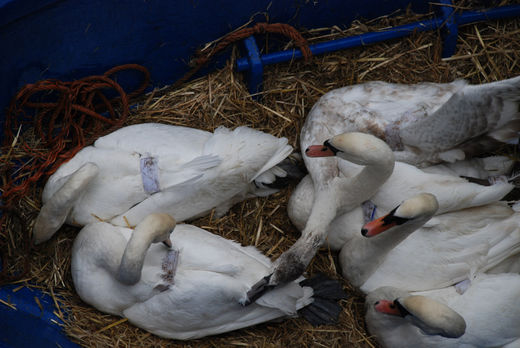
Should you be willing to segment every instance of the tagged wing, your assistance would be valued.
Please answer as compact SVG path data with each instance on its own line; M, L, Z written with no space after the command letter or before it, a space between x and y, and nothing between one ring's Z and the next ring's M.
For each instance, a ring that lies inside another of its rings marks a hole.
M160 183L161 191L168 191L175 190L178 185L189 185L203 176L210 170L220 165L222 161L219 156L213 155L202 155L204 156L199 156L175 169L171 169L168 165L168 159L159 159L160 175Z

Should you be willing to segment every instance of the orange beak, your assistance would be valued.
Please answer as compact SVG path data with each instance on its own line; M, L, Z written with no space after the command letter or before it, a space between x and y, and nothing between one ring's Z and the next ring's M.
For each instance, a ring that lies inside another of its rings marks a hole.
M361 230L362 235L368 238L375 236L389 229L397 224L396 222L391 222L389 223L384 221L384 220L386 216L384 216L369 222L364 225Z
M305 150L305 154L309 157L326 157L335 156L335 154L331 149L326 146L322 145L311 145Z
M380 300L376 302L374 307L376 311L386 314L392 315L403 316L401 312L397 306L395 305L393 301L385 300Z

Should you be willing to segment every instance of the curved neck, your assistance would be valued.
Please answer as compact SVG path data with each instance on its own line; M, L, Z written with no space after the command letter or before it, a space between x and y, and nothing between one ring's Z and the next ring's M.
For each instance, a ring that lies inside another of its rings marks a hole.
M351 281L354 286L360 287L377 269L384 261L388 253L410 235L424 224L424 220L420 222L412 223L394 227L380 235L370 238L363 237L360 233L353 236L350 241L346 242L341 252L342 256L348 259L348 266L343 269L344 275Z
M377 163L365 166L355 177L345 180L339 180L338 189L339 194L338 206L345 212L355 209L365 201L371 198L392 174L394 166L394 161L392 157L381 161Z
M342 212L347 212L353 210L376 193L379 188L388 178L392 173L394 165L393 157L374 164L367 165L355 176L351 178L345 178L335 177L330 181L326 183L318 183L315 187L315 197L309 218L305 227L301 234L304 236L311 235L315 241L317 237L323 243L326 237L329 225L336 216L340 208Z
M136 284L141 278L141 273L146 253L152 242L153 236L149 234L141 234L138 226L134 231L129 241L128 242L122 257L117 274L117 279L121 282L128 285Z

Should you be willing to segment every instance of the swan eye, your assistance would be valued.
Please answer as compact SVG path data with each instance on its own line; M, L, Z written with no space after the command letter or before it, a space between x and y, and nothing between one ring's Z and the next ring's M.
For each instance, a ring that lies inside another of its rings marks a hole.
M410 314L410 312L396 299L391 306L392 308L396 308L398 309L401 316L404 317Z
M342 152L330 144L329 140L328 140L324 142L324 149L323 147L322 151L327 151L327 149L333 152L335 156L338 152Z
M383 226L392 224L393 225L401 225L409 221L411 219L401 217L394 215L398 207L396 207L382 219L383 222Z

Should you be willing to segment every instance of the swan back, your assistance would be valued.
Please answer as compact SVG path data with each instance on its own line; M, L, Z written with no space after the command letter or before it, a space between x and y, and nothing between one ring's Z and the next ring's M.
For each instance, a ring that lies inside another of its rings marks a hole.
M52 235L65 220L70 224L82 226L95 221L99 218L120 226L135 226L149 214L155 212L165 212L182 221L203 215L217 207L217 215L223 215L233 204L255 195L265 196L278 190L268 186L279 176L283 176L287 173L276 166L290 154L292 149L285 138L278 138L266 133L246 127L239 127L233 130L221 126L211 133L192 128L151 123L125 127L98 139L93 146L85 147L48 179L43 194L43 203L57 206L51 210L59 223L49 222L48 234ZM98 167L98 174L83 179L81 185L67 201L54 195L88 163ZM50 220L49 214L43 215L42 220Z
M412 291L418 291L448 286L468 278L475 272L482 271L492 268L511 258L518 258L518 252L520 245L520 216L503 203L496 203L480 207L470 208L433 217L426 225L418 229L397 245L393 247L385 254L381 253L377 254L381 260L374 272L365 280L358 284L363 292L368 292L384 285L399 287ZM348 265L349 256L346 249L342 254L345 259L342 264Z
M301 279L279 287L248 306L241 306L246 291L260 275L266 275L272 265L269 259L253 247L242 247L237 243L215 235L191 225L178 224L170 236L173 247L178 253L175 275L167 278L164 273L165 264L169 260L168 256L172 251L160 244L153 244L146 250L140 279L135 285L118 279L118 270L122 264L125 245L131 244L134 237L139 240L144 233L100 222L85 226L78 235L73 245L72 272L75 288L82 299L102 311L126 317L132 323L162 337L181 339L191 339L233 330L289 315L295 315L297 310L312 303L313 288L298 285ZM149 226L138 225L137 229L163 230L146 239L154 241L160 240L165 236L171 220L154 218L146 222Z

